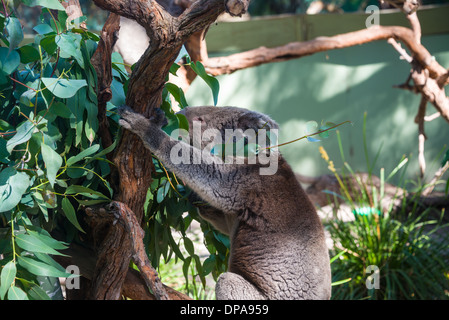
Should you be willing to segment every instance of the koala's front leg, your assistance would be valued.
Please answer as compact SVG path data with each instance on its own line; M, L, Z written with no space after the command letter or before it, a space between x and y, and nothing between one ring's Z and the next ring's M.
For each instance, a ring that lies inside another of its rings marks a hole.
M151 151L157 149L160 144L158 140L163 139L163 132L159 129L167 124L167 120L163 111L159 108L155 109L155 115L149 119L146 118L142 115L134 111L128 106L125 105L118 108L118 113L122 119L119 120L119 124L126 129L138 135ZM146 138L147 135L151 136L151 140Z
M170 138L161 128L165 122L165 115L161 109L156 109L156 115L150 119L146 119L143 115L138 114L128 107L124 106L119 108L119 113L121 117L120 125L138 135L142 140L144 144L164 165L169 170L174 173L205 201L209 203L213 207L225 212L236 212L244 207L244 201L238 201L239 194L234 191L233 184L228 181L240 181L244 182L248 180L244 176L244 172L238 175L237 164L231 165L221 163L221 159L213 156L209 154L205 156L201 150L183 142ZM172 150L184 150L187 154L188 161L172 161ZM195 159L212 160L199 163L195 163ZM245 185L241 185L241 189L245 189Z

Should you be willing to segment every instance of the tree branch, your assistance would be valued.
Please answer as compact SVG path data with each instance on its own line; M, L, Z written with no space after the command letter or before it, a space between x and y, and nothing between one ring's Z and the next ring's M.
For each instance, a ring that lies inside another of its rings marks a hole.
M168 300L169 297L157 274L148 258L143 242L144 233L135 215L126 204L117 201L113 201L105 207L89 207L85 210L92 221L100 221L100 224L106 224L110 226L108 234L103 242L107 243L101 245L102 251L99 255L96 265L95 271L92 282L103 284L102 277L115 280L117 278L122 281L117 285L118 291L110 289L111 283L107 283L108 285L95 286L102 295L96 294L92 296L95 299L101 299L108 298L117 299L120 295L123 282L124 282L129 263L131 257L139 269L146 284L151 290L157 300ZM110 277L109 273L119 271L123 277ZM124 227L117 229L117 225ZM111 223L114 216L115 220Z
M113 142L109 129L109 122L106 115L106 107L107 103L112 97L112 92L110 87L112 82L112 63L111 59L112 49L117 39L117 33L120 28L120 16L119 16L111 12L103 27L97 49L91 59L92 64L94 67L97 74L98 84L97 90L98 102L98 108L99 128L98 132L102 139L103 148L109 147Z
M301 57L329 50L345 48L380 40L385 40L392 38L402 41L410 50L413 54L414 58L429 70L431 77L435 79L447 74L447 70L436 62L426 48L416 42L414 32L409 28L394 26L377 26L370 28L329 37L320 37L310 41L302 42L294 42L275 48L268 48L262 47L244 52L231 55L226 57L210 58L205 66L207 71L213 75L229 74L239 70L267 63L284 61Z
M174 25L174 18L170 12L169 12L161 5L157 1L151 0L150 1L144 0L93 0L96 5L103 9L136 21L144 27L148 35L154 44L156 44L163 40L168 38L173 31L171 27Z
M427 101L424 95L422 95L419 107L418 112L415 118L415 123L419 124L418 125L418 132L419 130L418 139L418 160L421 173L421 177L423 177L425 172L426 166L425 156L424 153L425 145L425 141L427 138L425 134L424 127L424 117L425 119Z

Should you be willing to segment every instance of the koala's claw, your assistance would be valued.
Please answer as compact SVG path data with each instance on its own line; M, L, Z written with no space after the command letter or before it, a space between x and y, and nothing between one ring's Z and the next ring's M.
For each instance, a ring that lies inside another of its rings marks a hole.
M158 108L156 108L154 112L156 114L150 118L151 121L157 125L161 127L162 127L168 124L167 117L166 119L165 113L162 109Z

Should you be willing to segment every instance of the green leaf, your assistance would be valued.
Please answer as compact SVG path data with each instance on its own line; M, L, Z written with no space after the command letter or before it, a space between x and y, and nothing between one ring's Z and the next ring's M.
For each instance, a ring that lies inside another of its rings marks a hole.
M9 42L9 48L10 52L13 49L17 48L23 39L23 33L21 24L18 18L10 16L6 20L5 24L5 28L8 34L6 38Z
M318 123L315 121L308 121L306 124L305 134L306 133L308 135L316 132L318 128Z
M177 119L178 117L179 123L179 128L188 131L189 129L189 124L187 119L185 115L178 113L176 115Z
M72 112L71 111L67 106L66 104L60 101L56 101L58 102L54 102L52 107L51 110L52 113L62 118L68 119L72 116Z
M55 182L57 173L63 162L62 158L59 154L46 144L42 143L41 146L41 150L43 159L46 166L47 176L49 182L52 188Z
M87 85L86 80L72 80L52 78L42 78L43 83L46 87L46 89L53 93L56 97L63 98L70 98L74 96L79 89Z
M96 198L99 197L105 199L110 199L107 197L99 192L83 186L75 185L70 185L66 190L65 194L68 195L77 194L81 194L92 198Z
M60 270L55 267L40 261L28 257L18 256L18 262L20 266L21 266L31 273L35 275L41 276L58 277L62 277L66 278L72 276L72 274Z
M99 144L96 144L82 151L78 154L75 156L70 157L67 161L67 166L71 166L76 163L80 161L93 154L99 150L100 146Z
M0 47L0 70L1 70L7 75L8 75L14 72L19 65L20 63L20 57L19 53L15 50L9 51L9 49L5 47Z
M182 268L183 272L186 282L186 287L188 284L188 271L190 264L192 260L192 257L187 257L184 261L183 267Z
M65 10L64 8L58 0L22 0L21 2L26 5L29 6L33 7L34 6L40 6L45 7L49 9L59 10L63 11Z
M76 228L82 232L84 232L84 231L79 224L77 219L75 210L69 200L66 197L62 199L62 208L67 218Z
M74 57L80 66L84 69L84 60L82 55L80 42L82 38L81 35L72 33L64 33L62 34L56 35L55 40L56 45L60 48L60 56L63 58L67 58Z
M15 238L17 245L21 248L25 250L33 253L36 252L45 253L55 255L63 255L52 248L46 244L37 237L32 235L26 234L18 234Z
M56 35L54 34L49 34L45 36L45 37L41 39L40 44L49 55L53 55L56 52L57 46L55 42Z
M13 261L9 261L3 268L1 272L0 279L0 300L3 300L6 293L11 286L16 276L17 271L15 263Z
M446 163L447 162L449 161L449 148L446 152L446 153L441 163L441 166L444 166Z
M13 167L8 167L0 172L0 212L8 211L14 208L20 201L23 195L29 186L30 182L29 178L27 174L22 172L17 172Z
M35 31L39 34L47 34L53 32L54 32L50 25L46 24L40 24L36 26L32 29Z
M174 98L179 104L181 108L182 109L188 106L183 90L174 84L170 83L166 83L165 86L170 93L171 93Z
M10 154L14 147L16 146L26 142L30 139L33 133L34 129L34 125L33 123L29 121L25 121L25 122L18 126L16 130L16 134L7 142L6 147L7 150Z
M42 229L39 229L35 231L28 229L28 234L35 237L39 238L40 241L44 243L48 246L56 250L63 250L68 248L68 247L65 243L52 238L48 232Z
M211 255L204 261L203 266L203 275L207 275L212 271L215 266L216 262L216 257L215 255Z
M36 61L40 59L40 57L39 53L37 49L30 45L25 45L27 46L22 46L22 47L18 49L20 56L20 62L24 64L25 64Z
M14 286L10 288L8 292L8 300L29 300L25 292L21 289L15 286Z
M329 137L332 130L335 130L333 129L330 130L328 129L336 126L336 124L331 122L327 122L319 128L319 131L324 131L320 133L319 136L323 138L327 138ZM327 130L325 131L323 130Z
M32 286L28 292L28 295L29 293L31 299L36 300L51 300L51 299L43 289L37 285L32 285Z
M183 238L184 242L184 246L187 251L191 256L194 255L194 247L193 243L189 238L185 237Z
M190 66L194 71L197 75L201 77L211 89L212 91L214 101L214 105L217 105L219 90L220 89L219 85L219 81L215 78L214 77L207 74L204 67L202 63L198 61L199 62L192 62L191 61Z

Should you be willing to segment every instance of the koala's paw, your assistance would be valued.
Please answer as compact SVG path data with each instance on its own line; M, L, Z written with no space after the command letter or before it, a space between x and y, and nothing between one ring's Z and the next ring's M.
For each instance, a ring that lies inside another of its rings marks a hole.
M166 119L165 113L162 109L158 108L156 108L155 111L155 115L150 118L150 121L160 127L162 127L168 124L167 117Z
M150 125L150 121L142 115L134 111L129 107L125 105L118 108L118 113L120 116L119 124L123 127L135 133L144 132L147 130Z

